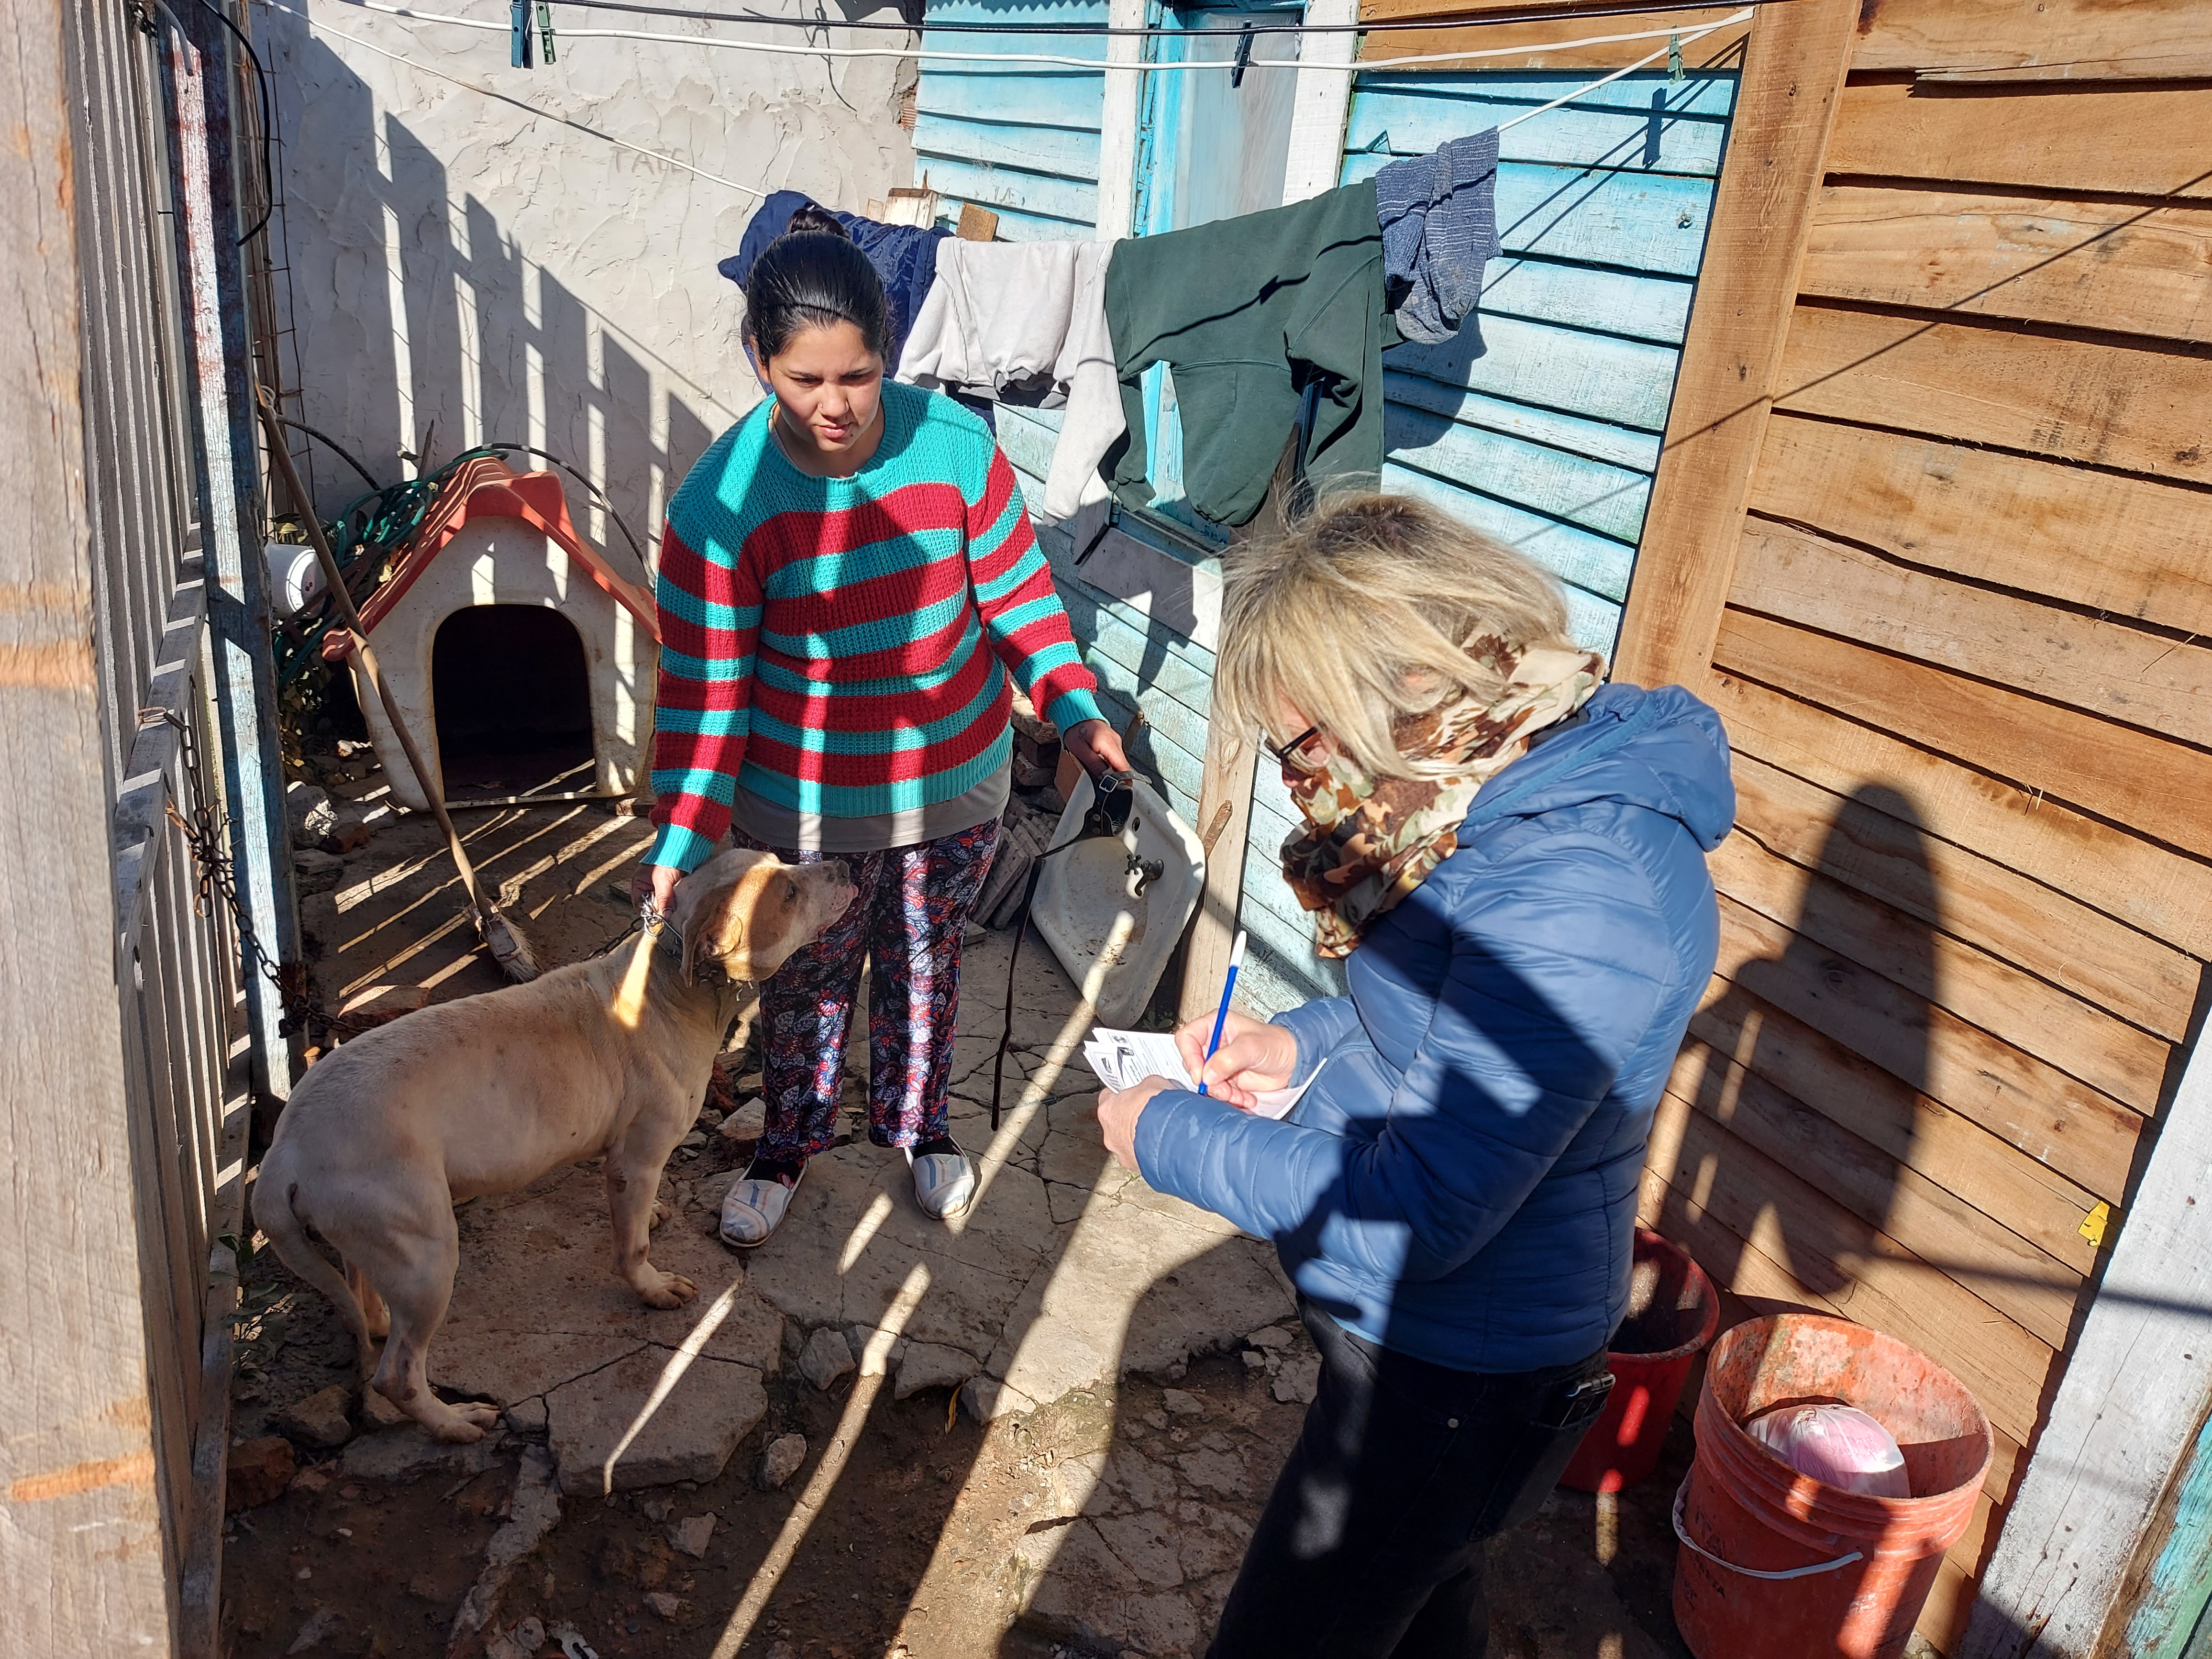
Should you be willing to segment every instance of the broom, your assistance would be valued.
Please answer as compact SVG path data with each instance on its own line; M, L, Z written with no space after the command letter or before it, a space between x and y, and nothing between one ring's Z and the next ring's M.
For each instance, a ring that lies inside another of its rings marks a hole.
M376 657L319 520L302 486L272 410L264 402L257 405L270 457L293 501L302 508L301 520L340 622L351 635L362 673L374 688L418 786L442 830L467 896L471 918L499 968L510 979L523 983L537 978L542 970L526 938L485 895L448 814L437 777L425 763L378 666Z

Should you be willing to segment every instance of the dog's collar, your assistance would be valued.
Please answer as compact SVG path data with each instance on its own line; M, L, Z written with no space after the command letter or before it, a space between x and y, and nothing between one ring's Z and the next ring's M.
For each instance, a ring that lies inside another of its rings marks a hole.
M655 955L665 953L670 966L682 980L686 944L681 933L667 914L655 909L648 901L643 907L639 920L631 931L641 928L652 934ZM739 981L729 976L717 963L695 963L690 977L698 983L730 987L750 986L753 981Z
M674 924L665 918L641 918L641 925L652 935L654 954L665 957L670 966L681 974L684 958L684 941Z

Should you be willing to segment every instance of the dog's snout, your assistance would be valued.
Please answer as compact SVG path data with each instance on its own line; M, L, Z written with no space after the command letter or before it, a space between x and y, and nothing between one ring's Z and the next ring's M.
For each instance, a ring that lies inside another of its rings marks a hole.
M842 860L825 860L823 866L836 884L841 886L852 886L849 866L847 862Z

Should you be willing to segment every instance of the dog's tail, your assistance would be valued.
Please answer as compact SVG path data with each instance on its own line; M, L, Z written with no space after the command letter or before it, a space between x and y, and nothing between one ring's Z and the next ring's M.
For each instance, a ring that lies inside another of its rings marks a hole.
M356 1338L361 1364L366 1368L373 1349L364 1310L344 1276L311 1240L295 1207L298 1190L278 1147L264 1157L255 1185L252 1204L253 1220L288 1268L326 1297Z

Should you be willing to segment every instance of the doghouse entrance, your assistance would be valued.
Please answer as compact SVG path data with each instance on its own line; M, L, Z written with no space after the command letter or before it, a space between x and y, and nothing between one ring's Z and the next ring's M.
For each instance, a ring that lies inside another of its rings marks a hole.
M464 801L568 793L592 787L594 761L587 663L576 627L556 611L536 605L489 605L458 611L441 623L433 647L433 700L444 788L449 799Z

